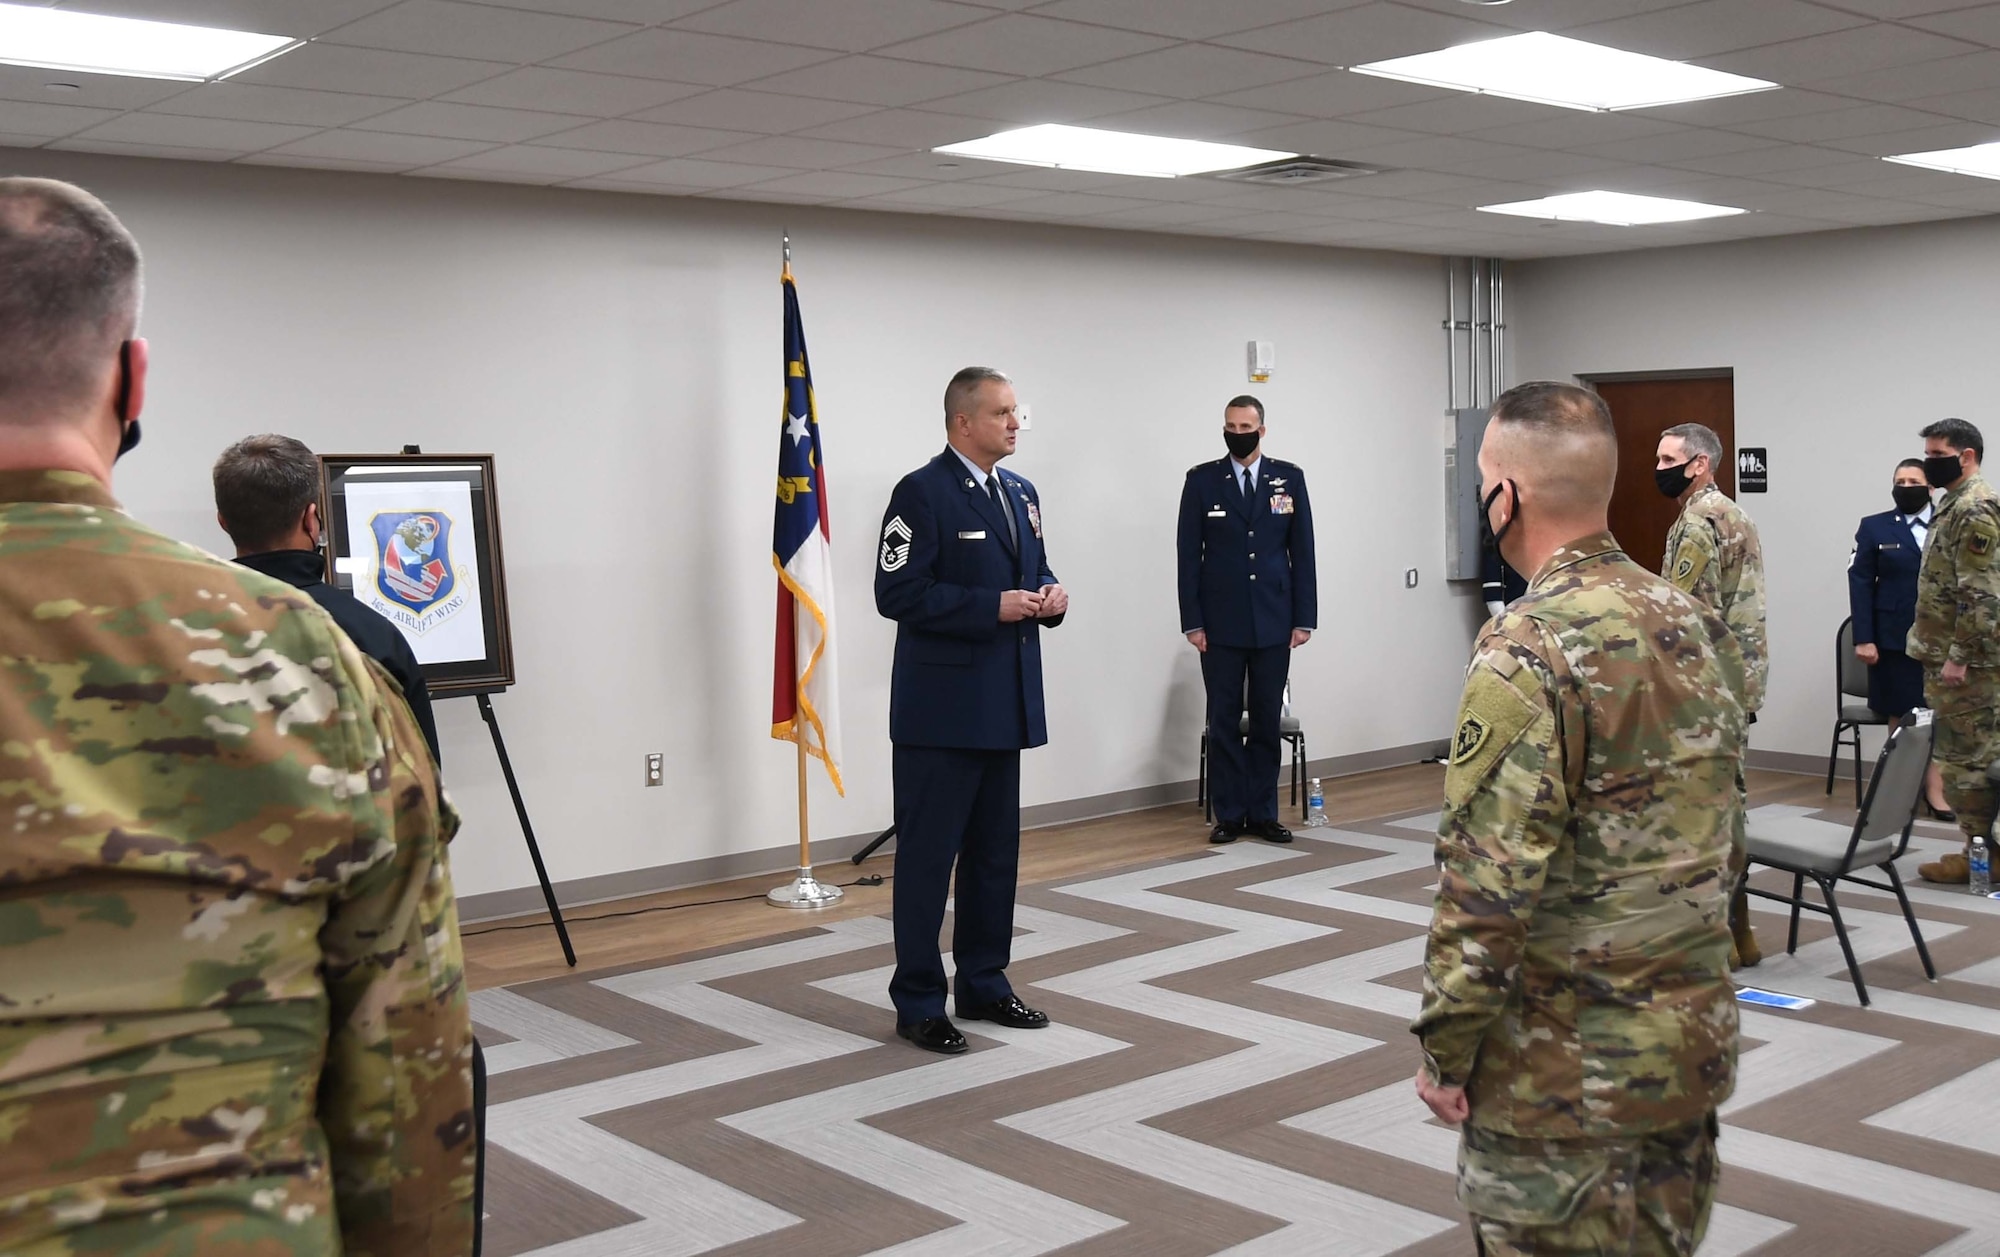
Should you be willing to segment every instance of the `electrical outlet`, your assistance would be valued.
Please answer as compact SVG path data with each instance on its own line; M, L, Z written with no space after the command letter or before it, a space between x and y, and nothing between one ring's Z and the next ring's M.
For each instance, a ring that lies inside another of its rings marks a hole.
M1018 404L1016 410L1016 414L1019 430L1032 430L1032 416L1029 406L1025 404Z
M1406 589L1416 589L1419 583L1419 572L1417 568L1406 569L1405 578L1405 583Z
M663 785L663 769L664 757L662 753L648 753L645 758L646 762L646 774L645 785L649 787L655 787Z

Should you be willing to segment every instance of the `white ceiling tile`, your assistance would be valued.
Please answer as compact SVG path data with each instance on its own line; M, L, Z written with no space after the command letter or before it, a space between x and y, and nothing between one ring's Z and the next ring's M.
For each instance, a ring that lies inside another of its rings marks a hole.
M1579 176L1596 177L1604 172L1623 168L1624 164L1613 159L1572 152L1539 150L1527 155L1457 163L1452 168L1454 172L1474 177L1539 182L1570 179Z
M313 158L383 163L406 169L466 156L492 147L482 142L345 130L328 130L270 151L272 157L291 155Z
M1343 155L1364 163L1431 169L1448 169L1453 162L1486 161L1496 157L1529 155L1536 150L1457 137L1431 136L1356 149Z
M591 177L646 164L643 158L630 155L517 145L497 148L441 164L430 169L455 172L503 174L552 179L569 179Z
M1160 97L1053 81L1023 80L925 102L926 110L1021 123L1078 122L1171 102Z
M734 188L705 192L696 194L705 199L744 202L762 202L797 205L817 205L827 203L827 198L815 196L774 191L760 192L754 188Z
M1214 105L1203 102L1183 101L1103 117L1095 120L1094 125L1114 130L1197 139L1236 139L1250 132L1309 120L1282 114Z
M1379 110L1346 115L1341 121L1430 134L1457 134L1514 124L1574 120L1576 111L1482 94L1462 93L1442 98Z
M933 183L914 186L908 190L884 196L871 197L864 205L877 201L910 206L980 208L1028 199L1039 195L1031 191L954 183Z
M1033 189L1051 192L1085 192L1117 189L1121 191L1131 185L1185 185L1194 181L1184 180L1146 179L1090 172L1040 168L1016 167L1004 174L978 179L979 185Z
M1460 16L1378 2L1247 32L1218 37L1214 43L1312 60L1328 65L1349 66L1515 33L1506 28Z
M579 120L570 115L429 101L401 108L354 124L354 129L492 142L518 142L573 128Z
M632 25L463 3L453 0L408 0L397 6L339 28L325 38L327 43L424 54L458 56L506 62L533 62L555 57L628 34Z
M1104 216L1101 221L1107 225L1114 223L1127 226L1144 227L1178 225L1208 221L1212 222L1239 216L1238 210L1209 203L1161 203L1134 210L1127 210Z
M1324 220L1309 215L1279 212L1268 212L1208 221L1202 224L1206 230L1238 235L1251 235L1283 231L1300 231L1329 226Z
M1869 135L1952 123L1953 118L1892 105L1874 104L1841 110L1740 124L1732 129L1748 134L1802 143Z
M801 97L735 89L723 89L685 99L632 115L638 120L696 127L711 127L765 134L782 134L874 112L874 106L812 100Z
M1478 15L1483 20L1522 30L1567 31L1574 27L1642 14L1686 4L1690 0L1535 0L1525 4L1489 7ZM1465 0L1398 0L1407 5L1456 15L1464 12Z
M543 137L536 142L546 146L659 157L677 157L720 148L754 138L746 133L719 129L684 127L627 120L604 120Z
M164 159L213 162L230 161L245 155L242 150L202 148L89 139L80 135L48 142L43 147L49 150Z
M1340 121L1318 121L1292 124L1246 133L1238 138L1245 144L1328 157L1339 157L1356 149L1425 138L1422 134Z
M706 92L708 87L628 76L598 74L529 65L442 96L445 101L498 107L532 109L597 117L617 117Z
M144 79L115 75L86 74L0 64L0 100L56 103L121 111L144 107L190 90L194 85L184 82ZM57 93L49 90L49 83L72 84L79 90Z
M314 43L232 77L231 81L420 99L438 95L505 72L509 67L501 63Z
M406 163L372 162L333 158L310 157L274 151L240 158L236 164L271 166L296 169L330 170L363 173L398 173L411 167Z
M754 190L761 192L785 192L841 200L846 200L902 191L923 186L922 181L840 171L818 171L810 173L792 174L754 185Z
M1080 192L1051 194L1011 203L1005 206L1010 213L1029 215L1041 218L1081 218L1146 208L1148 203L1125 198Z
M1856 226L1882 226L1923 221L1944 221L1954 217L1980 216L1981 211L1970 209L1954 211L1942 210L1937 206L1913 202L1879 200L1866 205L1815 212L1825 217Z
M1635 137L1599 144L1578 146L1569 151L1634 163L1675 163L1689 158L1774 147L1769 140L1717 130L1686 129L1665 134Z
M1677 59L1704 57L1831 32L1864 24L1868 19L1797 0L1701 0L1695 3L1579 27L1567 33L1573 37L1630 51Z
M0 101L0 133L21 137L33 137L37 140L67 136L118 117L116 111L58 104Z
M675 23L678 28L850 52L862 52L992 18L991 10L945 0L869 0L863 4L806 4L793 0L732 0Z
M645 195L686 197L699 194L703 189L687 186L643 183L627 180L623 171L610 176L564 181L557 185L569 189Z
M829 169L898 155L898 150L891 147L785 136L762 138L717 149L706 155L716 160L792 167L798 169Z
M108 120L84 134L82 138L103 142L251 153L311 135L316 128L239 120L177 117L143 113L132 113Z
M1199 44L1184 44L1055 75L1061 80L1182 99L1197 99L1322 74L1324 68L1310 62L1235 49Z
M78 0L51 6L114 16L173 22L309 39L390 6L399 0L275 0ZM31 6L48 0L28 0Z
M1871 156L1883 156L1960 147L2000 141L2000 127L1984 123L1967 122L1866 136L1830 139L1823 142L1824 147Z
M558 67L717 86L730 86L792 71L837 57L835 53L685 31L653 29L634 33L554 61Z
M716 4L719 0L476 0L476 2L510 8L645 25L660 24L701 11Z
M871 144L908 149L929 149L982 136L993 130L986 120L910 110L880 110L800 131L802 136Z
M1971 41L1991 47L2000 47L2000 6L1988 3L1946 12L1906 19L1910 25L1948 36Z
M1970 178L1963 178L1961 191L1928 195L1923 198L1925 203L1951 207L1962 207L1989 213L2000 212L2000 182Z
M1989 123L2000 123L2000 85L1980 90L1959 92L1946 95L1922 98L1908 102L1909 107L1954 118ZM1996 76L1995 82L2000 82L2000 76Z
M1630 111L1629 115L1656 118L1692 126L1730 128L1744 122L1850 108L1862 102L1839 96L1787 88L1641 110Z
M1920 169L1878 161L1873 164L1873 177L1856 179L1836 186L1855 195L1914 201L1930 196L1958 191L1963 187L1966 176L1939 171Z
M1038 6L1037 15L1191 40L1202 40L1322 13L1341 7L1355 7L1369 0L1232 0L1224 5L1211 0L1059 0Z
M1674 160L1672 164L1678 167L1712 174L1766 177L1777 172L1810 169L1814 167L1846 164L1852 161L1851 155L1829 149L1799 144L1686 157Z
M1022 75L1039 76L1154 50L1168 45L1171 41L1153 36L1021 14L1008 14L966 27L882 48L882 54L899 59Z
M1287 233L1286 238L1294 242L1327 245L1353 244L1372 248L1378 241L1403 235L1408 229L1394 223L1352 221L1310 228L1296 233Z
M1809 86L1824 92L1873 101L1897 103L1949 93L1980 90L2000 82L2000 52L1985 50L1971 54L1853 75L1812 79Z
M900 107L1011 82L1010 76L856 55L757 80L754 84L757 90L815 98Z
M1789 187L1843 188L1882 179L1886 171L1902 169L1913 173L1938 173L1938 177L1948 180L1957 177L1935 172L1919 172L1914 168L1892 166L1877 158L1858 158L1848 154L1848 159L1841 162L1790 169L1761 170L1754 172L1757 180Z
M618 180L636 184L655 184L708 189L732 187L756 183L798 172L786 168L715 162L701 159L673 159L635 167L618 172Z
M1976 0L1833 0L1839 8L1886 20L1894 20L1914 17L1951 10L1975 7Z
M1862 73L1960 56L1978 51L1977 45L1897 26L1874 25L1706 58L1701 63L1716 69L1788 84L1841 75Z
M409 102L395 98L227 82L204 84L152 107L152 112L188 116L222 118L316 126L341 126L393 110ZM4 118L6 106L0 103L0 119Z
M1450 97L1459 94L1447 90L1339 70L1269 86L1215 96L1209 103L1269 110L1325 119L1416 102Z
M905 153L899 156L854 164L843 168L858 172L937 181L952 182L1019 171L1022 167L1016 164L982 161L959 156L922 151Z
M1427 193L1474 186L1479 181L1468 177L1429 171L1409 170L1393 170L1381 174L1343 181L1341 191L1364 197L1401 199Z
M1684 129L1676 124L1658 119L1622 113L1563 111L1563 115L1475 131L1473 137L1529 147L1559 149L1614 143L1650 136L1672 134Z

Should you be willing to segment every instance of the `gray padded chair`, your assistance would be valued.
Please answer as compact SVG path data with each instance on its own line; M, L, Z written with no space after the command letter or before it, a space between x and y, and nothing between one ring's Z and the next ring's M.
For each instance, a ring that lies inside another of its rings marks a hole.
M1853 749L1856 807L1862 804L1862 757L1860 728L1864 726L1887 726L1889 716L1874 712L1865 702L1869 688L1868 667L1855 657L1852 621L1851 617L1843 622L1837 634L1836 653L1836 721L1829 758L1825 792L1830 796L1838 766L1840 749L1849 745ZM1858 697L1864 701L1856 703L1849 700Z
M1306 801L1302 798L1305 768L1305 741L1300 721L1293 712L1289 679L1283 691L1279 732L1281 741L1290 747L1290 802L1300 808L1302 820L1306 817ZM1212 819L1211 801L1206 790L1208 755L1208 731L1205 725L1200 736L1197 804L1204 811L1204 820ZM1239 736L1247 736L1249 720L1247 710L1239 723Z
M1881 753L1853 827L1808 817L1748 818L1748 860L1794 874L1790 896L1749 887L1748 894L1789 904L1792 910L1786 951L1795 953L1801 909L1819 912L1831 918L1860 1002L1866 1007L1870 1000L1835 898L1834 883L1844 880L1895 894L1928 977L1934 980L1937 975L1893 861L1905 854L1931 756L1934 729L1930 710L1919 709L1891 733ZM1810 877L1820 889L1823 905L1806 902L1802 884ZM1887 874L1887 883L1860 877L1856 872L1879 869Z

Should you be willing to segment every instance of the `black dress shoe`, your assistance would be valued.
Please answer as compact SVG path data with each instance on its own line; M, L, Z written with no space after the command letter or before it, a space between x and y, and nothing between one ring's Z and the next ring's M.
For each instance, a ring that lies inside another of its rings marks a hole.
M1286 844L1293 842L1293 834L1276 819L1266 821L1254 822L1247 826L1246 831L1273 843Z
M1051 1022L1045 1013L1029 1008L1014 994L999 1002L985 1005L968 1005L961 1003L957 1005L957 1015L963 1020L988 1021L1014 1028L1023 1029L1046 1028Z
M1245 830L1245 823L1240 821L1219 821L1212 830L1208 840L1212 844L1221 845L1235 842Z
M1926 802L1925 807L1932 818L1938 821L1947 823L1956 822L1956 813L1948 808L1940 809Z
M941 1054L953 1055L965 1052L968 1047L967 1041L946 1016L935 1016L913 1023L898 1023L897 1034L922 1049Z

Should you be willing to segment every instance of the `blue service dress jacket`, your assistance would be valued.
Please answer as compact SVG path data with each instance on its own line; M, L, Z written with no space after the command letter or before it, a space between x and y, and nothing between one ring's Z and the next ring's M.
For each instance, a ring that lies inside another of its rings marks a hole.
M1889 512L1863 517L1857 531L1854 554L1849 567L1850 602L1855 645L1874 644L1885 650L1903 651L1914 620L1918 578L1923 552L1915 535L1899 512Z
M1004 501L1014 518L1017 543L984 487L950 448L897 483L886 510L878 549L875 590L878 612L898 624L891 687L890 734L897 744L981 750L1015 750L1047 743L1039 632L1060 624L1062 616L1005 623L998 621L1001 593L1015 589L1035 590L1057 581L1047 562L1038 494L1028 479L996 466Z
M1189 469L1184 486L1178 524L1178 586L1182 633L1204 630L1211 645L1242 648L1266 648L1288 642L1293 628L1317 628L1316 568L1311 508L1304 473L1297 465L1265 456L1253 497L1246 501L1234 477L1236 464L1227 457Z

